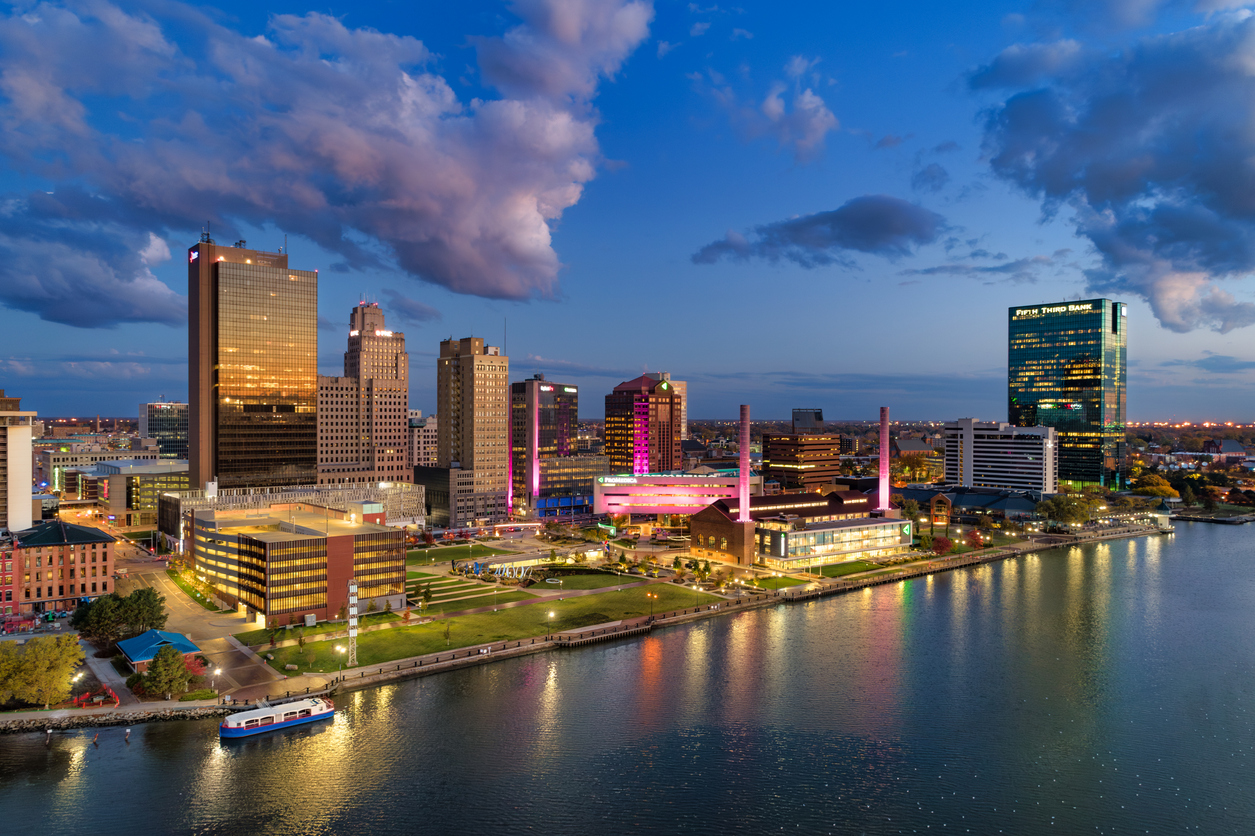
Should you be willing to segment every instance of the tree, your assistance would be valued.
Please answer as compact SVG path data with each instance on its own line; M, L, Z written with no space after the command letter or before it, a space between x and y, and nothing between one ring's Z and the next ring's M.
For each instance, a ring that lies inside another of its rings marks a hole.
M35 704L43 704L46 710L51 704L67 700L70 694L71 679L74 669L83 663L85 656L77 637L72 634L53 637L42 637L28 641L21 654L13 690L18 699Z
M552 562L557 562L557 558L556 549L552 548L549 551L549 560L552 564Z
M953 544L949 539L943 536L933 538L933 543L932 547L934 552L938 555L943 555L947 553L951 550Z
M673 562L672 567L677 573L682 569L683 565L681 558L678 556L676 556Z
M902 512L905 519L914 520L919 517L921 510L918 502L913 499L907 499L902 504Z
M1205 511L1212 512L1216 510L1217 503L1214 491L1207 490L1202 493L1202 503Z
M702 569L703 574L707 576L711 574L711 564L708 559L704 561Z
M367 608L367 613L373 613L377 611L377 607L376 602L373 597L369 602Z
M932 550L934 538L932 534L928 532L924 532L919 535L919 544L922 549L927 550Z
M384 611L386 613L391 613L393 609L390 599L386 599Z
M11 641L0 642L0 704L6 703L14 697L17 687L17 678L21 665L21 647Z
M167 695L184 692L191 678L184 662L183 656L173 645L164 645L149 664L145 681L145 689L151 693L163 693Z
M424 588L422 594L422 599L425 604L429 605L433 597L433 593L430 581Z
M993 528L993 523L991 518L986 515L981 515L977 521L977 528L984 530L988 530Z
M303 651L305 647L305 636L303 628L299 628L295 631L298 644L298 648Z
M139 635L151 629L165 629L168 617L165 606L165 597L152 588L139 588L121 601L121 620L126 625L129 635Z
M347 602L342 602L338 611L337 618L338 620L343 621L347 619Z
M1198 502L1195 494L1191 487L1187 484L1180 490L1180 496L1183 506L1188 507L1192 507Z
M120 637L123 625L121 600L115 593L101 597L93 602L87 615L82 634L107 647L114 645Z

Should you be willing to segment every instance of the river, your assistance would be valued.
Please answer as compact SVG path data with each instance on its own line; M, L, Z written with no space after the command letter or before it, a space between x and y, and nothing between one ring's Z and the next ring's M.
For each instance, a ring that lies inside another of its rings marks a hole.
M239 741L219 742L215 721L138 725L127 744L120 728L74 733L0 736L0 822L12 833L374 834L531 832L556 834L777 832L812 833L1253 833L1255 825L1255 529L1184 522L1176 534L1051 551L799 605L785 605L661 630L643 639L530 656L342 696L336 722Z

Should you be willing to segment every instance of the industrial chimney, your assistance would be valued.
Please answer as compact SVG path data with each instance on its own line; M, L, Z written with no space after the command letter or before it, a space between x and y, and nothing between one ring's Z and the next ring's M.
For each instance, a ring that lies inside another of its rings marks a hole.
M878 510L887 515L890 509L889 450L889 407L880 407L880 444L878 498Z
M750 512L750 405L740 405L740 431L738 493L739 498L738 513L738 522L747 523L751 521Z

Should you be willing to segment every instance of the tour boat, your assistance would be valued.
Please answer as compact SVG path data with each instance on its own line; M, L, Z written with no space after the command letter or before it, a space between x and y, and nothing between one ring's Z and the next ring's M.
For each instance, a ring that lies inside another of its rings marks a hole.
M272 706L264 706L236 713L226 717L220 726L220 738L233 738L249 736L282 728L287 728L334 717L334 704L330 699L310 698Z

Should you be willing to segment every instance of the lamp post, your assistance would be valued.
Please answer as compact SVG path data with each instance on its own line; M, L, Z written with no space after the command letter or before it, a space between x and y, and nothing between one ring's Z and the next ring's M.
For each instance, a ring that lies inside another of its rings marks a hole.
M222 672L221 668L219 667L214 669L213 674L212 682L211 683L216 695L217 693L216 682L217 676L221 674Z
M654 600L658 597L656 593L647 592L646 597L650 599L650 617L651 621L653 620L654 610Z
M345 652L345 647L336 644L335 649L338 656L339 664L339 668L338 679L342 679L343 663L343 655Z
M547 633L551 635L552 622L555 612L551 610L548 612Z

